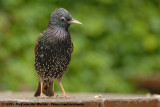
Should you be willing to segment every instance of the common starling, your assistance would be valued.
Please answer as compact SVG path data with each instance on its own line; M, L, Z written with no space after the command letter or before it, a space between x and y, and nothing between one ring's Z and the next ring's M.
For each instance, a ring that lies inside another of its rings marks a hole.
M58 8L52 13L47 27L39 36L36 42L35 47L35 68L39 78L38 86L34 96L37 97L37 96L44 97L43 95L45 94L47 96L54 96L54 80L57 78L58 81L60 86L63 93L63 96L66 97L66 94L62 85L61 82L62 77L65 71L66 71L71 59L71 54L73 51L73 44L70 35L68 31L68 26L69 28L70 24L81 24L80 22L72 18L71 14L66 10L63 8Z

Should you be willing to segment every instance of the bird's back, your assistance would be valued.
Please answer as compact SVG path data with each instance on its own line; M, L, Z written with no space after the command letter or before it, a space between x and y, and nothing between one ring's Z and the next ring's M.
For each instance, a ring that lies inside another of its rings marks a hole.
M52 79L61 77L66 70L69 64L71 57L72 46L72 42L70 36L68 32L60 31L62 30L51 29L47 29L40 35L37 41L35 48L35 68L40 78L44 81L51 81ZM61 35L60 37L57 35Z

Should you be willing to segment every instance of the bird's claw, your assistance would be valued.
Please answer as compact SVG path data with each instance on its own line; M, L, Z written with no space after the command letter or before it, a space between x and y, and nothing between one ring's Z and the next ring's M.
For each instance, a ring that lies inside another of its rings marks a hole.
M56 98L70 98L70 96L64 95L60 95L62 96L58 95L57 94Z
M43 94L42 94L37 98L42 99L47 99L48 97Z

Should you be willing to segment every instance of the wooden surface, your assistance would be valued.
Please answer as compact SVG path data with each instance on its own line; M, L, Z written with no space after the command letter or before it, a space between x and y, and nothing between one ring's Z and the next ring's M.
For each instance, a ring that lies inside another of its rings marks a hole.
M69 98L61 98L60 96L56 97L57 96L44 99L36 98L33 97L34 93L32 92L20 92L16 93L8 92L0 92L0 107L160 107L158 99L159 99L159 95L130 95L112 94L91 94L83 93L73 94L69 94L67 95L71 97Z

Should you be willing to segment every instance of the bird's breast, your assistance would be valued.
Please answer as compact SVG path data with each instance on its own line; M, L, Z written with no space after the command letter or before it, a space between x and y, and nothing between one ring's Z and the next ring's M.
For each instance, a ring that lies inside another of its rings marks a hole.
M36 70L44 73L49 72L51 72L52 77L56 77L66 70L71 58L71 55L72 43L70 38L67 38L62 40L48 41L50 40L44 41L39 41L39 43L37 47L38 48L36 52L35 61L35 66ZM51 73L46 73L49 74Z
M50 31L45 31L39 40L37 44L37 49L35 57L35 67L38 74L38 75L42 75L39 77L46 78L50 77L53 78L57 78L62 75L64 71L66 71L67 68L70 62L72 49L72 43L71 38L68 32L67 32L60 30L48 30Z

